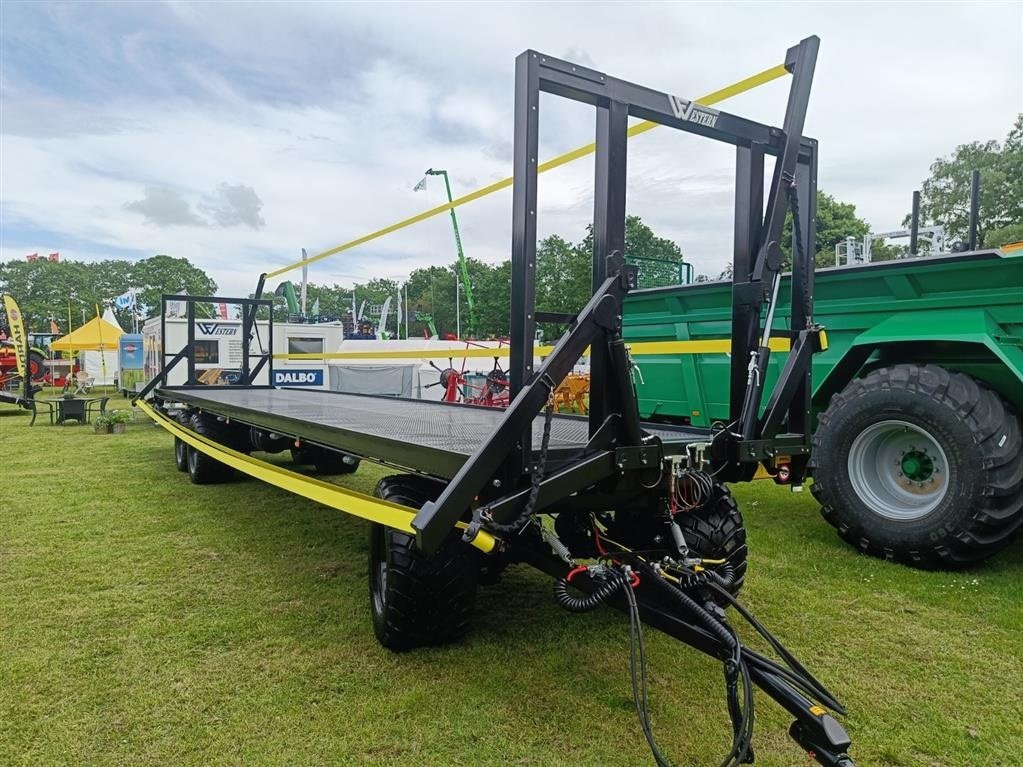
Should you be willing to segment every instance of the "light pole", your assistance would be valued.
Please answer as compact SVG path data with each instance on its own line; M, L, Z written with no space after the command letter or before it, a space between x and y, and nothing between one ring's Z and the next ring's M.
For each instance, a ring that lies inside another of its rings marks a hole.
M475 302L467 265L462 246L455 208L451 206L449 210L452 222L461 275L467 299L469 314L469 334L475 334L478 323L476 315ZM423 179L414 187L414 191L426 190L427 176L443 176L447 197L449 204L454 203L447 170L429 168L426 172Z

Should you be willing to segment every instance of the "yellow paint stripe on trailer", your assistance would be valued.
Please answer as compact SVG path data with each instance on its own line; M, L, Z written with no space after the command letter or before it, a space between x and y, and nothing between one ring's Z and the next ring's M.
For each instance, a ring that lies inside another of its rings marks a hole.
M183 427L143 401L138 401L137 406L159 425L194 448L231 467L266 483L337 510L414 535L411 523L416 513L406 507L300 474L252 457L219 444ZM471 544L488 554L496 546L496 538L481 530ZM463 521L457 527L467 527Z
M457 358L505 358L509 356L509 346L491 349L477 348L466 349L416 350L378 350L355 352L276 354L272 357L276 360L334 360L357 359L416 359L423 360ZM730 339L712 339L708 340L696 340L628 343L632 356L704 354L729 353L731 346ZM772 338L769 342L770 350L777 352L788 352L791 346L787 338ZM553 346L534 347L534 356L547 357L553 350Z
M297 261L266 273L265 277L269 279L301 267L306 266L418 223L511 186L514 177L508 177L420 213L406 218L303 260ZM709 106L735 96L781 77L788 73L782 63L693 100L699 105ZM543 173L594 153L596 143L590 143L538 164L537 173ZM626 134L631 138L659 127L659 123L643 120L629 127Z

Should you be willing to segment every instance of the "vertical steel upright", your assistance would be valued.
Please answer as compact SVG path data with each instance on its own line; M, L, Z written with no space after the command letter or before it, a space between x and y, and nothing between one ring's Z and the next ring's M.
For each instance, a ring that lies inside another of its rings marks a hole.
M533 348L536 328L535 305L537 179L539 88L539 55L534 51L527 51L517 56L516 63L514 119L515 123L513 157L513 212L511 269L512 273L510 319L510 396L512 401L533 375ZM531 454L531 430L522 434L519 450L524 467L524 457Z
M795 239L792 244L793 263L790 304L791 308L790 327L794 340L800 331L806 330L813 323L814 311L814 291L816 244L818 147L817 140L808 140L809 158L797 165L795 177L799 202L800 227L803 238L802 246L803 258L798 258ZM808 376L799 377L788 411L788 430L794 433L809 434L811 429L812 387ZM796 477L802 477L807 459L805 455L792 456L792 461L799 463Z
M190 386L196 384L195 343L195 301L186 301L186 308L187 337L186 348L188 349L187 362L187 372L186 385Z
M756 254L759 249L764 207L764 186L765 150L763 145L754 143L748 146L738 145L736 153L734 242L733 246L731 358L733 362L730 367L730 423L735 424L740 420L748 375L743 364L735 364L736 360L746 361L750 350L756 348L759 323L759 286L751 282Z
M595 293L607 277L608 257L614 253L625 256L625 239L628 105L612 99L598 101L596 108L596 131L592 271L592 292ZM593 344L590 355L589 434L594 435L611 412L619 412L619 402L608 401L614 396L614 387L603 385L609 379L611 363L609 349L604 344Z

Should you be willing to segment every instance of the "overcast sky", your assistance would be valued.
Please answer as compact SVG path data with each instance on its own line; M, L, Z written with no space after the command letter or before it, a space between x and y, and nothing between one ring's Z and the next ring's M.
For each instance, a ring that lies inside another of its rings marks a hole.
M210 272L224 293L251 292L259 273L338 244L443 201L443 184L433 179L424 193L411 191L427 167L448 168L456 196L510 174L514 56L531 47L653 88L693 98L782 61L786 48L811 33L823 39L806 132L820 140L820 187L855 206L876 231L898 227L931 162L969 140L1003 139L1023 101L1023 3L609 4L408 4L16 3L0 3L0 259L58 251L67 259L139 258L161 253L186 257ZM734 153L728 147L661 129L629 142L629 210L675 241L700 272L718 274L730 256ZM455 257L450 221L438 218L312 266L310 280L348 285L374 277L402 278L418 266L450 263ZM592 158L541 176L540 232L578 240L592 215ZM507 190L458 210L466 254L494 263L510 255L511 193ZM592 110L546 98L541 105L542 158L592 140ZM728 111L780 126L788 78L718 105Z

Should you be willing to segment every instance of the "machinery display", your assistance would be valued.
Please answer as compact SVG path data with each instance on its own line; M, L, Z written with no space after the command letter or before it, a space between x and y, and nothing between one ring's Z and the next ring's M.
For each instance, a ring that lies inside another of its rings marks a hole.
M807 470L811 441L811 361L824 343L813 317L813 256L815 252L816 142L802 135L819 42L811 36L785 52L784 69L792 78L782 127L768 126L529 50L516 59L510 359L506 379L509 401L506 409L255 384L273 370L274 356L266 337L255 349L243 342L237 385L197 386L192 333L181 349L163 348L164 367L139 395L139 405L175 437L175 461L195 484L219 483L237 470L370 521L369 589L373 628L382 645L397 650L453 641L467 632L478 586L495 580L510 563L527 563L553 576L555 600L571 613L609 605L629 616L633 692L641 727L658 765L670 763L657 745L649 716L642 624L654 627L721 661L732 734L726 765L753 762L754 686L779 703L794 719L789 733L814 761L830 767L852 767L849 737L832 713L844 713L836 698L736 600L747 570L746 532L736 503L723 482L747 479L759 463L786 454L791 482L800 484ZM721 423L664 424L641 419L623 321L623 303L638 284L637 268L624 259L627 146L630 116L735 146L737 196L731 313L728 411ZM537 312L535 302L540 93L589 105L596 112L592 297L578 313ZM378 462L400 471L381 481L373 498L253 458L252 452L290 449L326 474L354 470L362 459ZM587 416L555 415L555 392L585 352L591 360ZM795 212L793 278L784 285L791 309L784 329L777 326L782 292L780 239L787 210ZM253 299L170 296L189 305L216 300L242 306L242 338L253 340L257 314L272 304L261 296L267 275L262 275ZM540 365L535 363L536 323L555 322L569 327ZM747 621L771 649L770 655L749 648L729 616ZM779 340L790 352L768 386L767 376ZM184 384L169 385L169 375L179 365L186 371ZM765 186L765 157L774 156L774 171Z

